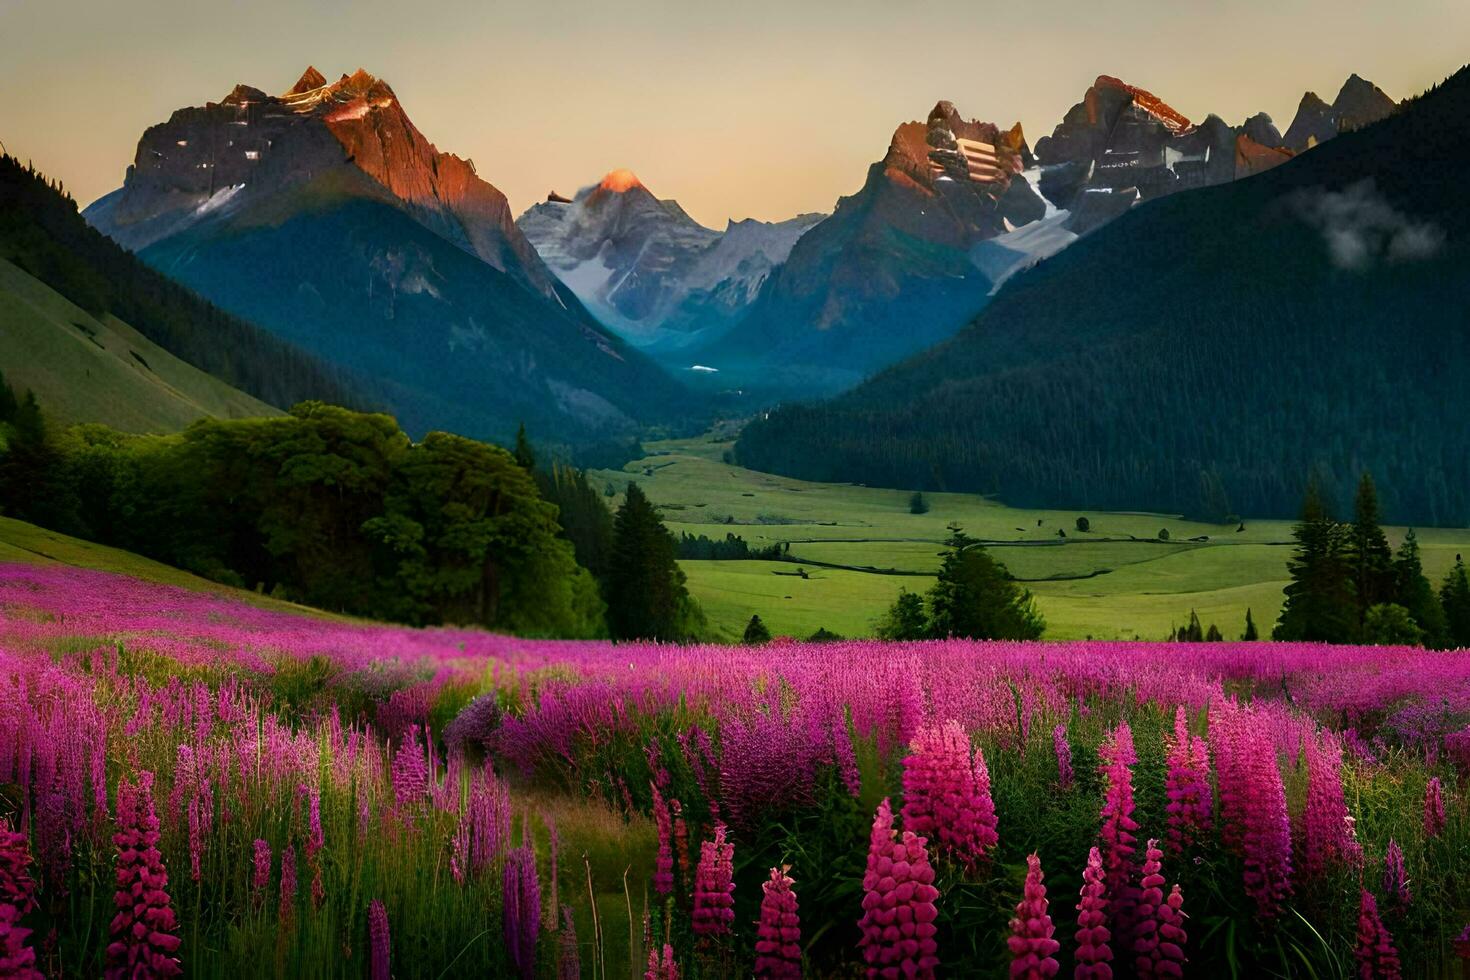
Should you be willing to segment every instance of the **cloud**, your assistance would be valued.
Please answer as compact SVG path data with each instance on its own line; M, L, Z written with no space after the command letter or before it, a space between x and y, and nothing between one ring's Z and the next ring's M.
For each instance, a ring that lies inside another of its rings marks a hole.
M1435 254L1443 244L1445 232L1432 222L1416 220L1393 207L1376 189L1371 177L1339 191L1318 191L1302 193L1296 203L1304 219L1322 233L1331 261L1340 269L1359 271L1368 269L1381 262L1396 263L1426 259Z

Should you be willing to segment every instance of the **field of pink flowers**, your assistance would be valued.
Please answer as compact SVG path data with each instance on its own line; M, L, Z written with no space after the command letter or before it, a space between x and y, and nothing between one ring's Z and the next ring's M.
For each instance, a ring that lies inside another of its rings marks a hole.
M409 629L322 620L80 568L0 565L0 976L684 977L907 976L1458 976L1470 948L1470 653L1274 644L775 644L755 649L529 641L469 631Z

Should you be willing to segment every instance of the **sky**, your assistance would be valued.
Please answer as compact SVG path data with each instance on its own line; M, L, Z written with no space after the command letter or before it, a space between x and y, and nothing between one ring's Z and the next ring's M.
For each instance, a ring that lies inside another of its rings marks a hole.
M1330 102L1347 76L1356 71L1399 99L1421 91L1470 60L1470 4L1462 0L1399 0L1393 4L1323 0L1055 0L1042 3L986 0L614 0L606 3L373 0L0 0L0 143L58 179L84 204L120 185L143 129L183 106L219 100L239 81L274 93L286 90L310 63L332 79L361 67L391 83L413 122L440 148L473 159L480 174L506 193L516 214L554 190L568 195L614 168L631 168L659 197L676 199L700 222L721 228L729 217L779 220L802 212L831 210L838 196L855 192L901 121L924 118L937 99L950 99L964 115L1008 126L1019 119L1031 143L1050 130L1098 74L1112 74L1155 93L1194 120L1214 111L1232 124L1266 110L1284 132L1304 91L1312 89Z

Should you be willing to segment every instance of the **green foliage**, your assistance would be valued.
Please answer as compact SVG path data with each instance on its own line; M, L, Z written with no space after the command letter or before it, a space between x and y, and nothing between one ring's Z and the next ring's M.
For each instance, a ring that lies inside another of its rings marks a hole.
M1248 607L1246 611L1245 628L1241 638L1242 641L1251 642L1259 640L1259 633L1253 618L1252 610Z
M629 482L624 502L614 519L614 540L607 583L608 624L614 639L684 640L698 634L703 627L703 616L685 588L685 575L677 563L675 541L637 483Z
M1447 575L1440 592L1440 599L1446 623L1447 644L1455 648L1470 648L1470 580L1462 556L1457 553L1454 566Z
M919 595L902 589L892 605L875 626L875 634L878 638L886 640L914 640L923 638L926 633L927 624L923 598Z
M677 544L677 556L682 560L780 560L783 553L782 545L777 543L764 547L752 548L743 538L728 532L723 540L712 539L704 535L692 535L687 532L680 532Z
M1039 639L1044 630L1044 622L1029 591L1021 589L1010 577L1003 564L993 558L977 540L969 536L957 525L950 525L951 534L936 582L928 597L929 619L926 632L933 637L958 637L1019 640Z
M770 642L772 637L770 632L758 615L753 615L747 624L743 634L742 641L745 645L760 645Z
M1352 569L1345 552L1345 531L1329 514L1314 479L1308 485L1300 521L1292 532L1298 544L1287 567L1292 581L1285 587L1285 602L1273 635L1275 640L1334 642L1348 642L1356 632L1356 603L1352 580Z
M1391 600L1394 596L1394 579L1393 558L1386 538L1380 526L1380 515L1376 489L1370 474L1366 472L1361 477L1355 500L1354 520L1347 532L1345 555L1351 569L1359 623L1363 622L1368 609L1375 605Z
M917 515L929 513L930 507L922 492L916 491L911 495L909 502L909 513Z
M1394 594L1396 602L1407 610L1422 632L1424 645L1437 648L1445 645L1447 638L1447 627L1444 609L1423 570L1416 532L1410 527L1393 561Z
M1162 528L1158 531L1157 538L1158 540L1166 542L1170 540L1170 533L1167 528Z
M808 642L815 643L838 642L843 639L841 636L829 630L824 627L820 627L808 637Z
M516 434L513 454L517 464L527 471L532 473L536 468L536 455L528 437L523 421L519 426Z
M1391 603L1380 603L1372 606L1366 611L1361 639L1364 643L1378 645L1401 645L1414 646L1421 645L1424 639L1424 632L1405 607Z
M1091 528L1090 520L1085 516L1077 516L1075 523L1075 529L1079 532L1090 532Z

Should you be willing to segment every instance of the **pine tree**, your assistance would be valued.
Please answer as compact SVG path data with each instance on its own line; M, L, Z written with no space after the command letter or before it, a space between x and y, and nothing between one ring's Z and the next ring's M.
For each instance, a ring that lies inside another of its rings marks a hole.
M685 576L676 560L676 542L637 483L629 482L624 501L614 520L614 540L609 562L606 592L608 626L615 639L647 639L665 641L686 641L697 631L701 617L685 586Z
M1292 532L1298 544L1287 566L1291 581L1285 588L1285 601L1272 637L1277 640L1294 641L1347 642L1354 636L1357 610L1350 569L1343 553L1343 527L1332 518L1323 501L1316 482L1312 481L1307 488L1301 519Z
M746 645L761 645L769 642L772 638L769 630L757 614L751 617L744 631L742 642Z
M929 594L930 617L927 632L934 638L954 637L1019 640L1040 638L1045 624L1029 591L1021 589L1011 578L1005 567L956 524L949 527L951 533L936 584Z
M1423 570L1416 532L1410 527L1395 557L1393 568L1395 584L1394 589L1398 604L1403 606L1423 632L1423 642L1429 647L1442 647L1446 642L1446 624L1444 610Z
M534 472L536 468L536 458L534 449L529 440L524 423L520 423L518 429L515 442L514 455L517 464L528 472Z
M1361 477L1355 500L1354 520L1348 531L1346 545L1346 557L1351 567L1357 607L1357 622L1360 627L1370 607L1395 600L1392 555L1386 538L1379 524L1380 516L1376 488L1370 474L1366 472Z
M931 509L922 492L916 491L910 496L909 507L910 514L921 515L926 513Z
M1448 646L1454 648L1470 648L1470 580L1462 556L1457 553L1454 566L1447 575L1440 592L1440 600L1446 622L1446 638Z
M1253 619L1252 611L1248 606L1245 622L1245 630L1241 637L1242 641L1251 642L1259 640L1258 630Z
M1222 633L1216 624L1211 623L1208 628L1204 636L1205 642L1222 642L1224 638Z

